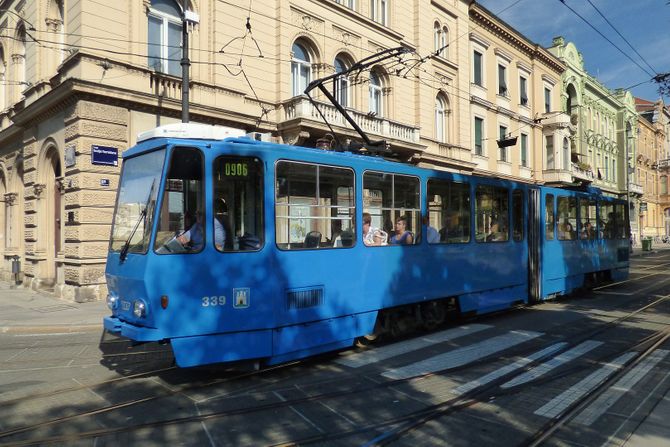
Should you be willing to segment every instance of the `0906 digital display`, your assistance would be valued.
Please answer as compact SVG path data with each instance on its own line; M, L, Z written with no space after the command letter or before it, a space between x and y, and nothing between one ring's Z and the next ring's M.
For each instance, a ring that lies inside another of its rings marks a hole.
M246 177L248 174L248 166L246 162L225 162L224 167L224 175L227 177Z

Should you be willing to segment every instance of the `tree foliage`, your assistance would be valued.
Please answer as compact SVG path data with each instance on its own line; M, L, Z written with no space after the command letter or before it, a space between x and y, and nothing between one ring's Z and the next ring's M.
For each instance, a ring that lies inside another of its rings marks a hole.
M670 72L668 73L661 73L657 75L652 79L657 83L658 87L659 94L662 96L670 96Z

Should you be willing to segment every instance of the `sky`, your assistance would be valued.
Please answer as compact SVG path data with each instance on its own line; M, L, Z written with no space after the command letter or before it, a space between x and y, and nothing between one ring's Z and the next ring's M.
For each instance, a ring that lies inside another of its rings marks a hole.
M626 88L651 79L653 74L670 72L670 0L590 0L626 39L647 63L642 60L601 16L587 0L565 0L565 5L559 0L523 0L503 12L498 13L518 0L476 0L482 5L534 42L546 47L550 46L554 37L563 36L567 42L573 42L582 54L587 72L611 89ZM634 96L654 101L660 97L656 82L647 82L631 89ZM627 55L639 64L640 68L569 9L566 4L587 20ZM664 102L670 104L670 98L666 96Z

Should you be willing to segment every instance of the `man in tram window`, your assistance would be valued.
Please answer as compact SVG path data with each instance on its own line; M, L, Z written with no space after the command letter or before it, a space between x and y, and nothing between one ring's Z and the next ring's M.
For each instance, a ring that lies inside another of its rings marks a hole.
M185 231L177 237L177 240L186 248L192 251L200 251L204 244L204 233L201 221L201 216L199 212L196 212L195 215L187 212L184 216L184 225Z
M502 234L502 229L498 219L491 219L491 225L488 233L486 237L486 242L493 242L500 241L504 240Z
M426 214L423 218L423 222L426 227L426 239L429 244L436 244L440 242L440 234L438 230L430 225L430 220L429 215Z
M615 213L612 212L608 213L608 217L607 221L604 225L604 237L607 239L611 239L615 238L615 229L614 224L615 226L614 214Z
M215 213L214 224L214 237L215 247L220 251L224 251L233 250L233 242L231 229L228 217L228 209L226 201L222 197L215 200L214 209Z
M395 233L390 240L390 244L395 245L411 245L414 241L414 237L411 231L407 227L407 217L403 215L397 218L395 224Z

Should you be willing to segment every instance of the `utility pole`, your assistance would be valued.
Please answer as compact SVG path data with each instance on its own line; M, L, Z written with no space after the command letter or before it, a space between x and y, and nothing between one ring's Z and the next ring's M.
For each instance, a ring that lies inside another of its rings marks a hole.
M189 47L188 28L189 24L194 25L199 23L199 17L197 13L184 9L182 16L182 57L180 62L182 69L182 123L189 123L189 76L190 68Z

